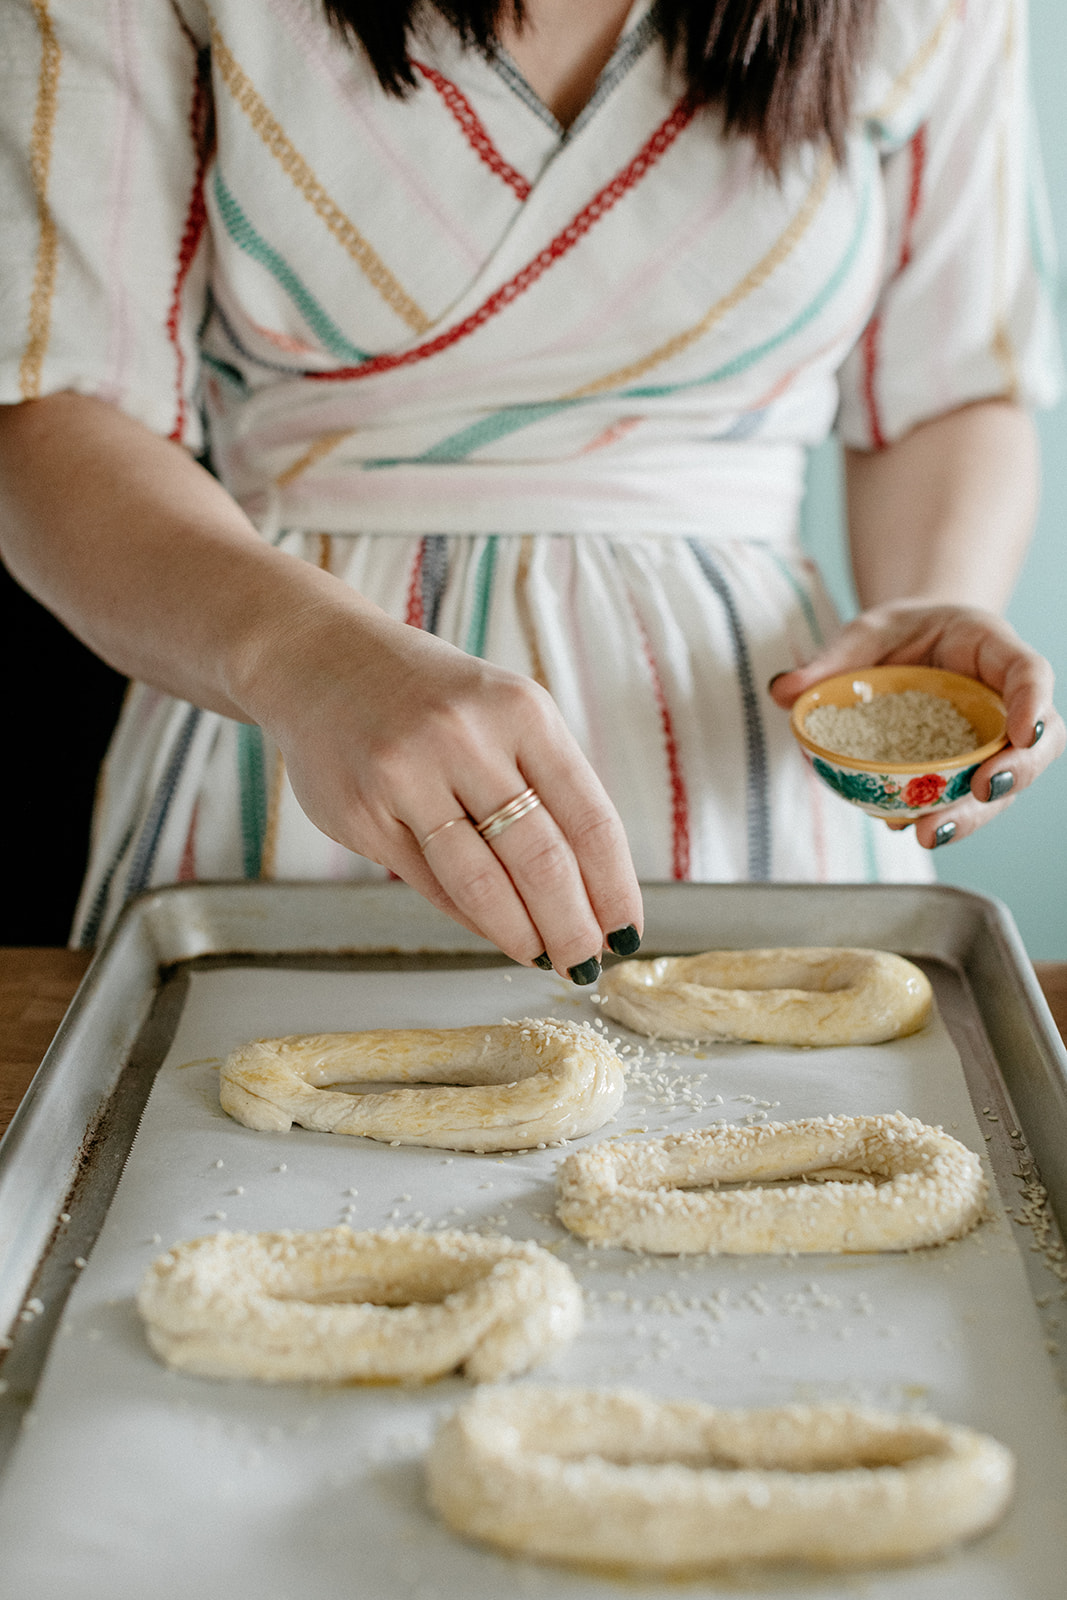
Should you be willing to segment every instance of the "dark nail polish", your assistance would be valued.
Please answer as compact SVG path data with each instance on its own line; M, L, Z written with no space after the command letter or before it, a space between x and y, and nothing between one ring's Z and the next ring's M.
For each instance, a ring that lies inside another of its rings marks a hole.
M631 956L640 948L641 939L634 925L628 925L623 928L608 934L606 942L610 950L618 956Z
M994 801L1004 796L1014 787L1014 775L1009 771L1002 771L994 774L990 782L987 803Z
M945 821L936 828L933 840L933 848L937 848L950 842L954 837L957 831L957 824L953 821Z
M568 969L568 975L574 984L583 986L594 983L600 975L601 969L600 962L593 956L586 961Z
M553 964L551 959L546 952L543 952L535 958L533 964L541 970L548 971L552 970Z
M1037 744L1041 738L1045 730L1045 724L1043 720L1038 720L1034 726L1033 735L1030 743L1031 747Z

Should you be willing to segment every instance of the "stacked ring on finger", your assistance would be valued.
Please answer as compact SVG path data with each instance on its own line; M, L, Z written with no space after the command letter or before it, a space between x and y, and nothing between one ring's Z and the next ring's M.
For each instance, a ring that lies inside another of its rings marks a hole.
M502 1379L528 1369L575 1335L582 1321L581 1293L569 1269L536 1244L452 1231L429 1235L414 1229L355 1232L344 1225L316 1232L220 1233L174 1246L150 1266L136 1302L153 1350L169 1366L202 1376L280 1381L426 1381L460 1368L475 1381Z
M755 1562L845 1568L926 1558L988 1528L1002 1515L1013 1493L1014 1463L1011 1451L989 1436L927 1416L889 1413L849 1405L791 1406L761 1410L723 1410L698 1402L661 1402L636 1392L583 1390L523 1384L480 1391L440 1426L427 1458L428 1493L434 1510L452 1529L505 1550L537 1559L674 1576Z
M287 1132L294 1122L313 1130L363 1136L400 1144L416 1144L479 1152L527 1148L574 1138L602 1127L615 1113L626 1091L622 1062L612 1047L589 1025L546 1019L452 1029L377 1030L264 1039L237 1048L224 1063L220 1075L220 1105L236 1120L256 1130ZM385 1082L421 1085L375 1093L330 1092L323 1084Z
M942 1130L899 1114L813 1118L795 1122L688 1132L639 1142L606 1141L571 1153L559 1166L557 1215L571 1231L594 1243L660 1253L761 1254L901 1251L942 1244L971 1230L984 1215L987 1187L978 1156ZM752 1187L719 1188L720 1183Z
M541 806L542 802L531 786L493 812L481 822L475 824L477 832L488 843L520 819Z

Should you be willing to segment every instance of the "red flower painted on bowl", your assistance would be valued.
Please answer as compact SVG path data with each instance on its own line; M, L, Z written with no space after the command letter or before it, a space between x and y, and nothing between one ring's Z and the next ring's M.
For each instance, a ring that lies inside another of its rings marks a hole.
M904 802L910 809L934 804L939 800L947 786L946 778L937 774L926 774L910 779L904 790Z

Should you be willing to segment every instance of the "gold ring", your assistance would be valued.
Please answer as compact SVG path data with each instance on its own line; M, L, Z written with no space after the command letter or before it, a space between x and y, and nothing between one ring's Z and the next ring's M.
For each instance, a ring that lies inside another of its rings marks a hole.
M487 842L494 838L515 822L535 809L543 803L532 787L529 787L483 820L475 825L477 832Z
M419 844L420 851L424 852L428 844L437 836L456 824L469 821L469 817L465 814L450 819L439 825L423 838Z

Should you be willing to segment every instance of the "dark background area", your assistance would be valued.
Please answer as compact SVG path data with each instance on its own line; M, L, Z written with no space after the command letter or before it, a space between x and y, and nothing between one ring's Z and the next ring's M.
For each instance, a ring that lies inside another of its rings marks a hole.
M48 612L20 588L0 564L0 679L6 687L3 698L5 759L2 786L2 836L7 842L6 872L0 886L0 945L66 945L87 855L91 809L98 768L119 711L127 680L100 661Z

